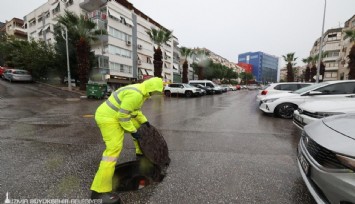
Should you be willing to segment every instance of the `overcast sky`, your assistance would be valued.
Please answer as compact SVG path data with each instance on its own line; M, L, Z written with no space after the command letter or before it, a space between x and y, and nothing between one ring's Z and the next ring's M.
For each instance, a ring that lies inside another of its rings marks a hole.
M324 0L203 0L128 0L138 9L168 29L173 30L173 34L179 39L180 45L191 48L196 47L205 47L219 55L233 62L238 62L238 54L250 51L260 51L280 57L291 52L295 52L295 56L301 59L307 57L314 42L321 34L324 4ZM355 14L355 0L327 0L327 6L325 22L325 31L328 29L343 26L345 22ZM3 22L14 17L22 18L48 0L0 0L0 21ZM304 64L299 60L298 65ZM282 66L284 60L280 60Z

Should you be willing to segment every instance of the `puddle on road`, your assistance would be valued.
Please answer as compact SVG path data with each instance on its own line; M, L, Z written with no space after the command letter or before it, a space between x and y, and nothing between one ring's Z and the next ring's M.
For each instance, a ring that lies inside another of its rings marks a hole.
M166 168L162 169L161 167L150 162L147 158L144 157L138 160L119 164L115 167L115 172L113 178L113 191L119 192L126 191L131 191L138 190L147 186L154 183L161 182L166 175Z

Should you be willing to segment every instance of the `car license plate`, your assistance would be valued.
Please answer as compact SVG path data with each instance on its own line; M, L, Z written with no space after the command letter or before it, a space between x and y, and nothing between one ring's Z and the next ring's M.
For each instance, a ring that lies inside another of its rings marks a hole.
M308 161L306 159L301 152L299 152L298 157L300 163L303 170L307 177L308 175L309 177L310 169L310 165Z

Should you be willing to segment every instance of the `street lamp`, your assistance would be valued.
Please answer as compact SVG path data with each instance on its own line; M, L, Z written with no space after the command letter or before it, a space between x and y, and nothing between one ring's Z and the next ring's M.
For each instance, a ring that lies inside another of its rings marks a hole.
M320 69L321 62L322 48L323 41L324 35L323 37L324 29L325 18L326 8L326 0L323 1L325 2L324 5L323 20L322 30L320 43L319 54L317 72L316 79L316 83L319 83L319 79Z
M65 36L66 37L62 36L64 40L65 38L66 42L66 50L67 60L67 64L68 80L68 90L70 91L72 90L71 83L70 67L69 60L68 42L68 30L66 26L64 25L61 26L64 28L65 32Z

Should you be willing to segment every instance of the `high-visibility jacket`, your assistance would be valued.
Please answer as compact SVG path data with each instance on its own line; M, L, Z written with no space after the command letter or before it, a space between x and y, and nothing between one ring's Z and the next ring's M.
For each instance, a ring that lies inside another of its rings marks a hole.
M130 118L134 118L141 124L147 121L147 119L141 111L141 108L145 100L149 98L151 92L163 92L163 83L162 79L157 77L153 77L141 83L125 86L115 91L111 95L101 106L105 106L98 109L101 113L95 113L98 114L103 115L103 114L107 117L111 117L117 119L121 127L127 132L133 133L137 131L132 122Z

